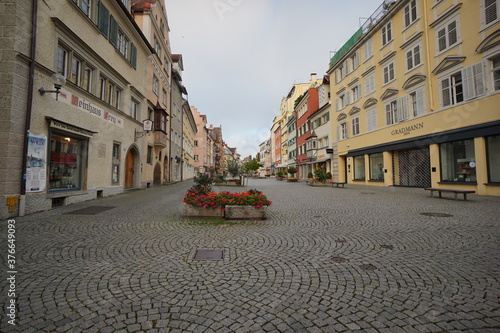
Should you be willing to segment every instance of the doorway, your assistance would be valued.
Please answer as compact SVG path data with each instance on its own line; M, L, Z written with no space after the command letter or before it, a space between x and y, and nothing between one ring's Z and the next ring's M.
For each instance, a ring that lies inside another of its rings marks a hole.
M130 148L126 155L125 164L125 189L132 188L133 188L135 184L134 183L136 167L135 166L138 154L136 150L133 146L132 148Z

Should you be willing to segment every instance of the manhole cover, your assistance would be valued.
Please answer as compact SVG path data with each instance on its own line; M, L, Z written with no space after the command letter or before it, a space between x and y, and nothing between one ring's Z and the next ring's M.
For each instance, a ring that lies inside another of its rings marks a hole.
M364 270L374 270L377 268L373 265L369 264L363 264L365 265L360 265L360 268Z
M394 248L394 246L392 245L381 245L381 249L382 248L393 250Z
M451 217L454 215L444 213L428 212L422 212L424 213L419 213L422 215L436 217Z
M223 250L219 249L197 249L194 258L194 260L223 260Z
M347 259L340 257L331 257L331 260L336 263L343 263L347 261Z
M68 212L64 214L79 215L95 215L100 213L111 209L116 208L116 206L89 206L91 207L84 208L69 212Z

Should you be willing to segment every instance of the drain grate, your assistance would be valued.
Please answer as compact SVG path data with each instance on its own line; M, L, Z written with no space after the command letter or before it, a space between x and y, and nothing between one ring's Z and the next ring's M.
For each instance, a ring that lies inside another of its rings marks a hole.
M194 258L194 260L223 260L223 250L221 249L197 249Z
M77 210L65 213L65 214L78 215L95 215L100 213L111 209L116 208L116 206L89 206L91 207L84 208Z
M381 245L381 249L382 248L393 250L394 248L394 246L392 245Z
M360 268L364 270L375 270L376 268L376 266L369 264L363 264L365 265L360 265Z
M336 263L344 263L348 260L347 259L340 257L334 257L336 256L330 258L331 260L332 261Z
M422 214L420 215L435 217L451 217L454 215L444 213L428 212L419 213Z

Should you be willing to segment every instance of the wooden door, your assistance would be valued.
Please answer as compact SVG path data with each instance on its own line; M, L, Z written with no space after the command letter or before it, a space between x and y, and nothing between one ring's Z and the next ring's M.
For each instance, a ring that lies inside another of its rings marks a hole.
M130 149L127 153L126 157L125 166L126 171L125 174L125 188L132 188L134 185L134 175L135 169L134 171L135 163L135 153L133 149Z

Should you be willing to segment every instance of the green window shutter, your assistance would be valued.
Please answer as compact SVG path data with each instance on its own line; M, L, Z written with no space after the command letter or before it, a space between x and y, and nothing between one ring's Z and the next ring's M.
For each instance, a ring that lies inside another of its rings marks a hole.
M109 30L109 10L104 6L102 2L99 2L98 13L98 27L102 34L107 38L108 38Z
M109 40L116 49L118 46L118 24L115 18L111 15L110 17L109 26L110 27L109 32Z
M137 68L137 49L133 43L131 43L130 46L130 62L135 69Z

